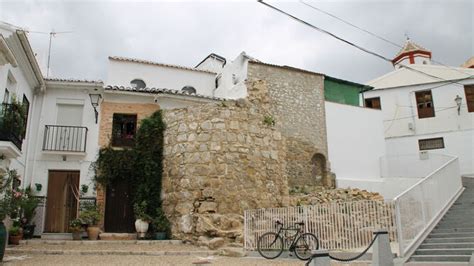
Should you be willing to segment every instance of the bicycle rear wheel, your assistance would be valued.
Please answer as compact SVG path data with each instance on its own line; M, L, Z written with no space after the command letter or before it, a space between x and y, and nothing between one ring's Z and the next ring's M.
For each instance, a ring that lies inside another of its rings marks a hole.
M261 256L267 259L272 259L276 258L282 254L284 246L282 237L277 234L273 232L269 232L264 234L258 239L257 245L257 249Z
M297 240L295 244L294 249L295 254L299 259L304 260L308 260L311 256L311 251L313 250L317 250L319 247L319 242L317 238L314 234L308 233L303 233Z

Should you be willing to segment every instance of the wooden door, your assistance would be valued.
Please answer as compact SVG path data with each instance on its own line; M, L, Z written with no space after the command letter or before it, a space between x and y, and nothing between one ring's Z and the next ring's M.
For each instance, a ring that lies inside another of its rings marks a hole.
M112 184L108 185L106 191L106 197L105 220L104 226L106 232L123 233L131 233L135 232L134 224L135 220L133 212L132 201L130 186L126 181L117 181Z
M79 179L80 175L79 171L49 171L48 188L47 192L46 211L45 232L52 233L63 233L68 232L69 222L77 217L77 213L79 193Z

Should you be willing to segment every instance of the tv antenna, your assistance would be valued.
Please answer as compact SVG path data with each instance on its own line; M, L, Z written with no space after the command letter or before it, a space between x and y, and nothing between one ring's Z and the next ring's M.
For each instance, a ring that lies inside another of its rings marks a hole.
M55 36L59 34L65 34L74 32L72 31L64 31L58 32L53 29L52 31L48 32L35 31L25 30L26 32L30 33L45 34L49 34L49 44L48 53L47 68L47 72L46 77L49 77L50 66L51 56L52 41L53 37L57 37Z

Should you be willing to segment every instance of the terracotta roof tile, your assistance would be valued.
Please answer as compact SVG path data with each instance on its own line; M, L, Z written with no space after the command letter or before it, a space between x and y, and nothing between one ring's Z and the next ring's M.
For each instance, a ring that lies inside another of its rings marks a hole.
M136 88L120 86L112 86L110 85L105 87L106 92L107 91L112 91L133 92L143 93L158 94L162 93L166 94L183 96L200 98L205 99L221 101L223 101L226 99L215 97L198 94L194 94L186 92L176 90L161 88Z

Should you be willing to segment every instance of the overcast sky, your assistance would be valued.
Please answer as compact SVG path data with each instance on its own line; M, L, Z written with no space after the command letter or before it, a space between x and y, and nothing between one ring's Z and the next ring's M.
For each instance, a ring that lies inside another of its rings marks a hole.
M124 56L193 67L211 52L216 53L232 60L242 51L264 62L298 67L357 82L365 82L392 70L392 66L388 63L345 44L286 17L254 1L162 1L146 2L102 1L98 2L86 1L0 1L0 20L34 31L72 31L72 33L60 34L53 38L50 76L66 78L107 79L107 56ZM401 45L406 41L405 33L415 42L431 50L435 60L447 65L458 66L474 54L474 0L447 0L443 1L413 0L359 1L355 0L323 1L305 0L309 3ZM269 3L364 47L390 58L394 57L399 48L375 38L314 10L296 1L273 1ZM30 32L29 38L42 69L46 68L49 35Z

